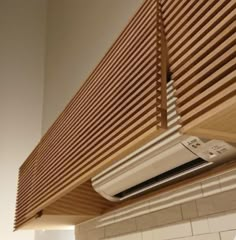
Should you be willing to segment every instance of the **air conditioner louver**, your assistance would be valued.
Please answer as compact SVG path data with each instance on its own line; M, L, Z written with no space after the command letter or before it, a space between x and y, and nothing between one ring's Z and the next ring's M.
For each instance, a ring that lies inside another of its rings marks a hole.
M155 188L176 179L193 172L208 166L212 164L211 162L208 162L200 158L191 161L172 169L159 175L145 181L122 192L117 194L113 197L118 199L123 200L130 197L135 196L142 193Z

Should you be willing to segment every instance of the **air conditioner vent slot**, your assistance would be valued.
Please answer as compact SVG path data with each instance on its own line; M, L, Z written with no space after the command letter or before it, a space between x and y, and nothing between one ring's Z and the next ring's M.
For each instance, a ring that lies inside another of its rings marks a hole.
M166 172L156 176L139 184L128 189L113 196L121 200L122 200L137 194L137 193L141 193L145 191L149 190L160 185L168 182L182 176L207 166L211 164L211 162L208 162L200 158L195 159L189 162L179 166Z

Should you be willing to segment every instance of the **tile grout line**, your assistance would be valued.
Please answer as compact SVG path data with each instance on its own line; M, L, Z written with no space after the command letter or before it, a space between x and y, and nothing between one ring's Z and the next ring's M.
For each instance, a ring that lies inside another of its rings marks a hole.
M191 230L192 234L193 237L194 235L194 233L192 223L192 219L188 220L190 221Z
M219 234L219 239L222 240L221 232L217 233Z

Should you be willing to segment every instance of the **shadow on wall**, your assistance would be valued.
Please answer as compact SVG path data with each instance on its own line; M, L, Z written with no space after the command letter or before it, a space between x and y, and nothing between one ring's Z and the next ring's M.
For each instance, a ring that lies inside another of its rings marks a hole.
M35 234L35 240L75 240L75 237L74 230L51 230L49 231L36 231Z

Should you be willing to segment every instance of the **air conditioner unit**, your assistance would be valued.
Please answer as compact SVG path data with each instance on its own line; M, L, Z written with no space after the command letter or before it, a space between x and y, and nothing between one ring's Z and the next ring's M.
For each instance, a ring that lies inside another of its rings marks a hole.
M174 95L173 80L167 84L167 112L168 130L149 143L118 162L96 176L92 180L92 185L97 192L105 198L111 201L120 201L126 199L144 192L183 176L201 169L213 164L219 163L230 159L236 155L236 148L228 143L218 140L206 140L191 136L184 135L179 132L181 127L178 123L179 117L176 111L176 107L175 103L176 99Z

